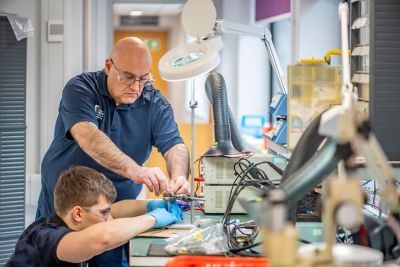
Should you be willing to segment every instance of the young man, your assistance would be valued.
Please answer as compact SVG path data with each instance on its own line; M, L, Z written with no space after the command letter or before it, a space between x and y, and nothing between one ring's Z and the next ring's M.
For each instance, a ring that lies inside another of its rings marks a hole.
M54 199L55 212L51 218L41 219L30 225L23 233L17 242L15 250L5 267L72 266L87 266L86 261L98 254L122 245L136 235L153 227L162 227L179 221L180 213L175 210L173 214L162 208L156 208L164 205L162 201L152 201L126 200L111 204L116 199L116 191L111 181L102 174L88 167L76 166L65 171L59 178L54 191L55 201Z

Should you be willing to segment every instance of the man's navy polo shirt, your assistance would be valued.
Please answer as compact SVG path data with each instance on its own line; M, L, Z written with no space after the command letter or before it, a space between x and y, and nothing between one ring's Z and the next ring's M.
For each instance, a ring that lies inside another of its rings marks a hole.
M34 222L24 231L18 240L13 254L4 267L43 267L47 266L52 267L82 267L88 265L85 263L70 263L59 260L57 257L56 251L59 243L65 235L72 231L55 213L51 218L44 218Z
M39 217L50 217L54 210L53 203L53 191L59 175L65 170L74 165L81 165L93 168L106 175L114 184L117 190L117 201L125 199L135 199L141 190L142 186L103 167L86 154L70 136L69 131L74 124L85 121L92 122L113 141L118 148L133 159L137 164L142 165L148 158L154 145L163 154L175 145L183 143L181 138L173 115L173 111L167 100L151 85L145 86L141 95L134 103L127 105L123 104L116 106L115 102L107 90L105 70L96 72L84 73L73 78L65 86L59 108L59 112L55 128L54 139L43 160L42 167L42 189L39 199Z

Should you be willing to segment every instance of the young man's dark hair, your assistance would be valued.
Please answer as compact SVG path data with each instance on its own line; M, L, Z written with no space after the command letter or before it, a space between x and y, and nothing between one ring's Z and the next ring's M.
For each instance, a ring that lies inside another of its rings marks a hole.
M112 204L116 197L116 191L112 183L102 174L92 169L80 166L76 166L69 169L61 174L55 187L55 213L51 218L41 219L33 223L23 232L16 245L15 251L5 267L27 267L60 266L66 267L71 266L85 266L87 260L103 252L119 246L129 241L132 237L153 227L161 227L179 221L177 217L163 208L151 208L163 203L162 201L155 201L125 200Z
M82 166L78 166L65 171L61 174L54 190L55 199L54 200L55 212L60 215L64 215L69 209L77 205L85 207L89 207L95 205L98 201L98 195L104 195L112 204L116 198L116 191L113 183L102 174L90 168ZM87 192L84 194L81 192Z

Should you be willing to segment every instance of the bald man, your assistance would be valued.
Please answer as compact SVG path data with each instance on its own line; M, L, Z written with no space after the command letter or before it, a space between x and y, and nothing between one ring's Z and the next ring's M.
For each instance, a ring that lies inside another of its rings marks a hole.
M152 62L150 53L143 41L134 37L128 37L120 40L115 46L109 58L105 59L105 69L95 72L84 73L73 78L67 83L63 91L54 133L54 140L45 155L42 164L42 187L38 205L37 218L51 217L54 212L54 201L53 190L60 174L72 166L79 165L90 167L102 173L112 181L116 188L118 201L128 199L136 199L144 184L149 190L157 195L167 191L179 194L189 193L189 184L187 180L189 169L189 154L178 131L171 106L162 94L152 86L153 79L150 71ZM117 249L93 261L92 266L126 266L127 250ZM148 158L154 145L166 160L170 181L158 167L142 167Z

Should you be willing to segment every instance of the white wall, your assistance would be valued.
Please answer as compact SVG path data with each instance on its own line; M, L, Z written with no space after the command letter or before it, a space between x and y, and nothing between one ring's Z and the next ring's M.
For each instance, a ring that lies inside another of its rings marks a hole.
M298 9L295 13L299 17L296 18L298 23L296 26L298 31L297 33L298 37L297 44L293 49L296 56L295 60L314 57L319 58L323 58L328 50L335 49L340 49L340 33L338 13L338 7L340 0L302 0L294 6Z
M238 105L238 94L237 96L238 88L239 66L238 54L239 56L239 44L240 36L232 34L223 34L224 48L221 53L221 64L218 70L224 77L227 89L229 105L235 117L237 117ZM246 24L250 22L252 12L250 11L251 5L255 1L227 0L223 0L221 5L222 9L220 18L229 21Z
M269 101L269 87L270 65L267 53L264 44L258 39L231 34L223 33L224 47L222 54L222 61L219 70L224 77L227 85L228 92L229 104L233 112L238 123L243 115L266 115ZM222 1L222 10L221 15L224 20L230 21L247 25L253 25L256 27L261 27L255 25L255 1L227 0Z
M82 72L82 56L83 42L82 38L83 34L82 17L82 0L41 0L41 33L47 33L47 24L49 20L61 20L64 24L64 41L55 43L47 41L47 36L43 34L40 41L41 51L41 60L40 67L41 71L40 92L41 105L40 116L40 159L42 159L53 138L55 122L58 114L58 107L61 96L62 90L66 82L75 75Z
M110 54L113 46L114 40L114 31L112 11L112 7L113 1L105 0L84 0L84 3L89 2L91 7L90 12L91 20L89 29L91 38L89 41L89 50L84 52L84 56L89 60L89 65L87 66L84 65L84 71L94 71L99 70L104 68L105 60ZM85 31L83 36L87 35Z
M241 37L239 41L238 68L237 93L237 109L236 116L238 124L243 115L267 115L269 102L269 89L270 85L269 81L270 75L270 64L268 55L265 46L261 40L249 37Z
M287 66L292 63L292 44L291 40L292 34L291 35L292 28L292 24L290 18L285 18L275 22L271 26L271 30L273 33L273 40L282 70L284 82L287 87ZM274 72L272 76L273 80L273 87L272 94L274 95L278 92L282 92L282 89L278 82L277 77Z

